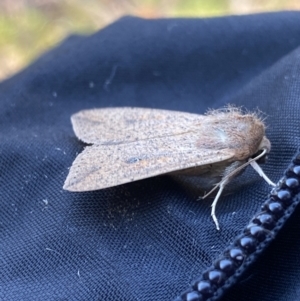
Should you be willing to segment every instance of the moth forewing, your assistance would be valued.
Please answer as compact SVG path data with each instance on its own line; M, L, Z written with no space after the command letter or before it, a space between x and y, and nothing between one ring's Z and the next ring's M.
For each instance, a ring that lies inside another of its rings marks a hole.
M172 136L185 133L188 131L198 131L200 124L205 124L205 116L189 113L165 110L142 108L120 107L122 108L109 108L86 110L81 111L71 116L72 123L74 132L79 139L86 143L101 144L126 143L160 137Z
M155 176L178 171L184 172L192 170L199 174L206 172L208 167L212 164L220 163L225 164L235 154L229 149L219 150L199 149L195 143L198 138L195 134L186 139L186 134L169 137L159 138L155 138L128 143L103 145L94 145L86 147L82 153L76 158L72 165L68 176L65 182L64 189L72 191L88 191L101 189L115 186Z
M213 203L212 210L212 216L219 230L219 226L215 214L216 204L224 188L239 172L245 165L250 164L261 156L257 153L263 151L266 155L270 150L270 142L265 136L265 126L262 120L254 114L243 114L238 108L227 108L210 112L206 115L200 115L174 111L123 107L79 111L71 117L73 128L78 138L85 142L93 145L88 147L76 158L71 167L63 188L72 191L87 191L107 188L159 175L177 172L202 175L208 179L208 183L217 185L213 190L218 187L219 191ZM258 158L251 159L254 155ZM249 159L253 161L247 163Z

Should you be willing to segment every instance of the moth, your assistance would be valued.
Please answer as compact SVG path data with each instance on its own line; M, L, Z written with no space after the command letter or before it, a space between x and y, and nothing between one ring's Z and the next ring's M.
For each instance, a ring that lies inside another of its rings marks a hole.
M211 215L218 230L220 229L215 212L217 203L225 186L249 164L271 185L275 185L263 172L257 162L265 158L270 151L271 147L270 141L265 137L265 125L262 119L255 113L245 113L239 108L231 107L210 111L206 115L202 115L166 110L129 107L83 110L71 116L71 120L75 134L81 140L89 145L77 156L70 169L63 188L70 191L89 191L107 188L139 180L164 174L181 174L194 176L198 174L201 187L208 192L202 198L206 197L218 189L212 205Z

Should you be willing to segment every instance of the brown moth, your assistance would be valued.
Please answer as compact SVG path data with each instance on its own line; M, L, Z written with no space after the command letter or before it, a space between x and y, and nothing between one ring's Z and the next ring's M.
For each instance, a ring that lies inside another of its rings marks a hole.
M217 202L225 186L245 167L250 164L270 185L274 185L263 172L256 161L269 153L271 145L265 134L265 124L255 113L244 113L238 108L229 107L209 112L205 115L155 109L121 107L119 108L111 108L84 110L72 115L71 119L74 131L78 138L91 146L87 146L77 157L71 167L63 188L70 191L88 191L106 188L163 174L177 173L189 175L199 175L199 180L204 189L211 189L203 198L207 197L214 189L219 189L213 202L211 214L218 230L219 226L215 213Z

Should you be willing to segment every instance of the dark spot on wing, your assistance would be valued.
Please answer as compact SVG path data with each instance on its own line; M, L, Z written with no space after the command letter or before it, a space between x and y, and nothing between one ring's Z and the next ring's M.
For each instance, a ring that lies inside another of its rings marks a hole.
M137 163L138 162L142 160L142 158L134 157L128 159L127 158L126 163L131 164Z
M130 125L128 124L132 124L136 123L136 120L135 119L127 119L125 120L126 124Z

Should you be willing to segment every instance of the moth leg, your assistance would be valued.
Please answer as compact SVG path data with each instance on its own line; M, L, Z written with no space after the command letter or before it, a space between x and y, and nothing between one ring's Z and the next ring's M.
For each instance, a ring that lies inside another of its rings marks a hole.
M263 171L259 165L258 165L256 161L251 161L250 164L257 173L271 186L275 187L276 185L275 183L271 181Z
M198 198L201 199L201 200L206 198L207 197L218 188L219 188L222 182L220 182L216 184L214 188L213 188L203 196L201 197Z
M230 181L233 178L238 174L239 170L238 168L243 165L243 163L238 161L237 161L235 162L234 162L226 168L223 176L221 181L207 194L206 193L205 197L218 187L219 189L217 194L211 206L212 207L211 214L212 218L215 223L217 230L220 230L219 224L215 213L217 203L224 189L224 188Z
M215 197L213 202L211 206L212 207L211 211L211 215L214 222L215 222L216 228L218 230L220 230L219 223L216 216L215 212L216 210L216 206L219 199L222 193L224 188L229 181L230 178L229 177L225 177L219 184L219 189L217 195Z

